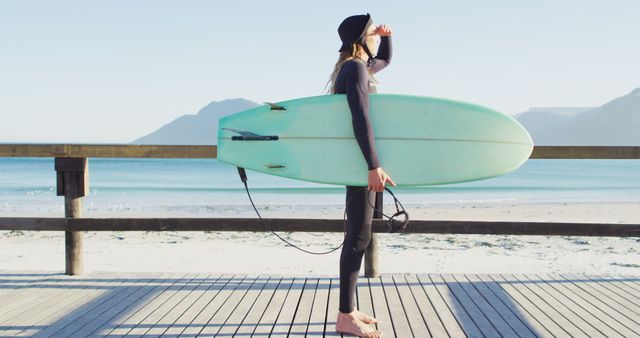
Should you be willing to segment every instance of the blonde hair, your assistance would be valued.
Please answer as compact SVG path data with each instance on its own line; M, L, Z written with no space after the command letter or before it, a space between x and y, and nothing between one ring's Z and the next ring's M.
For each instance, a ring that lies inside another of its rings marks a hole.
M325 87L327 94L335 94L336 79L343 65L348 61L354 59L364 62L359 56L367 53L361 45L356 43L352 43L349 48L340 53L338 60L335 65L334 69L329 78ZM375 78L368 67L366 67L370 78L374 85L379 83ZM327 86L329 88L327 91Z

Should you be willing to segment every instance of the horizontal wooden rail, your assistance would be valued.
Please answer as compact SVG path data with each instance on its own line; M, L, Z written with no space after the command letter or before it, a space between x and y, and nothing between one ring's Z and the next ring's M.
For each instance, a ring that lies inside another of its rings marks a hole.
M140 145L118 144L0 144L0 157L78 157L109 158L217 158L217 146L213 145ZM640 146L535 146L530 158L535 159L640 159Z
M258 219L252 218L63 218L36 218L4 217L0 220L0 230L47 231L239 231L262 232L271 230L289 232L343 232L343 219L310 219L276 218L264 219L266 227ZM477 234L508 235L546 235L569 236L597 236L640 237L640 224L590 223L525 222L503 221L461 221L439 220L412 220L404 233ZM373 220L372 233L388 233L387 220Z
M612 159L640 159L640 146L535 146L533 152L530 157L530 159Z
M138 145L116 144L0 144L0 157L82 157L105 158L217 158L217 146L207 145Z

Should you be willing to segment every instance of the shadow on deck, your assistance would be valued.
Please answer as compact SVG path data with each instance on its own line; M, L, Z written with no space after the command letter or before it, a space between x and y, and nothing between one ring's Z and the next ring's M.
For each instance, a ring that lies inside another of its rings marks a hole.
M43 337L71 337L139 335L175 337L308 337L342 336L333 332L338 307L339 283L337 276L313 275L284 275L96 272L81 276L67 276L62 273L2 271L0 275L0 337L28 336ZM383 274L378 278L360 277L357 290L357 306L360 311L375 315L381 322L378 326L384 337L558 337L583 336L630 337L640 336L640 276L552 275L530 274L408 274Z

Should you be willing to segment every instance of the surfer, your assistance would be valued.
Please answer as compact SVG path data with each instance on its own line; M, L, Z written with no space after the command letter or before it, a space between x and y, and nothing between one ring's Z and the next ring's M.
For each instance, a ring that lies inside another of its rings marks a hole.
M390 63L392 52L391 39L392 29L386 25L374 25L369 14L347 17L339 26L338 31L342 44L339 58L328 82L331 94L346 94L352 117L354 134L368 166L368 186L346 186L347 216L347 229L340 259L340 292L339 311L336 323L336 332L347 333L363 337L381 337L382 333L366 325L378 323L377 319L355 309L355 292L363 255L371 239L371 227L376 196L383 194L386 182L396 187L396 184L380 165L375 148L373 129L368 116L369 108L369 93L377 92L375 86L378 82L372 75L384 68ZM373 53L377 51L375 58Z

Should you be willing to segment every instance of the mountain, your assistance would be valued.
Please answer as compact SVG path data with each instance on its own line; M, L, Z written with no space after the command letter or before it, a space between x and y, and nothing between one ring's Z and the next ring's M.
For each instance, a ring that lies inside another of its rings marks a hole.
M593 109L592 107L546 107L542 108L531 108L527 111L514 116L527 130L533 139L535 145L541 145L544 143L551 145L556 145L556 135L562 135L563 131L569 126L573 117L583 112Z
M640 146L640 95L640 87L626 95L615 99L599 107L591 108L582 107L562 108L534 108L514 116L530 133L535 145L593 145L602 146L606 145L629 146Z
M219 102L213 101L206 106L199 110L196 114L184 115L166 124L157 130L149 134L135 140L130 144L151 144L174 145L213 145L217 144L217 140L218 118L224 116L255 107L261 105L252 101L240 98L228 99Z
M554 107L532 108L527 111L514 116L528 131L532 137L535 145L601 145L640 146L640 87L628 94L617 98L599 107ZM213 145L217 143L218 118L258 106L256 102L240 98L212 102L193 115L184 115L168 123L157 130L132 142L134 144L170 144L193 145Z

